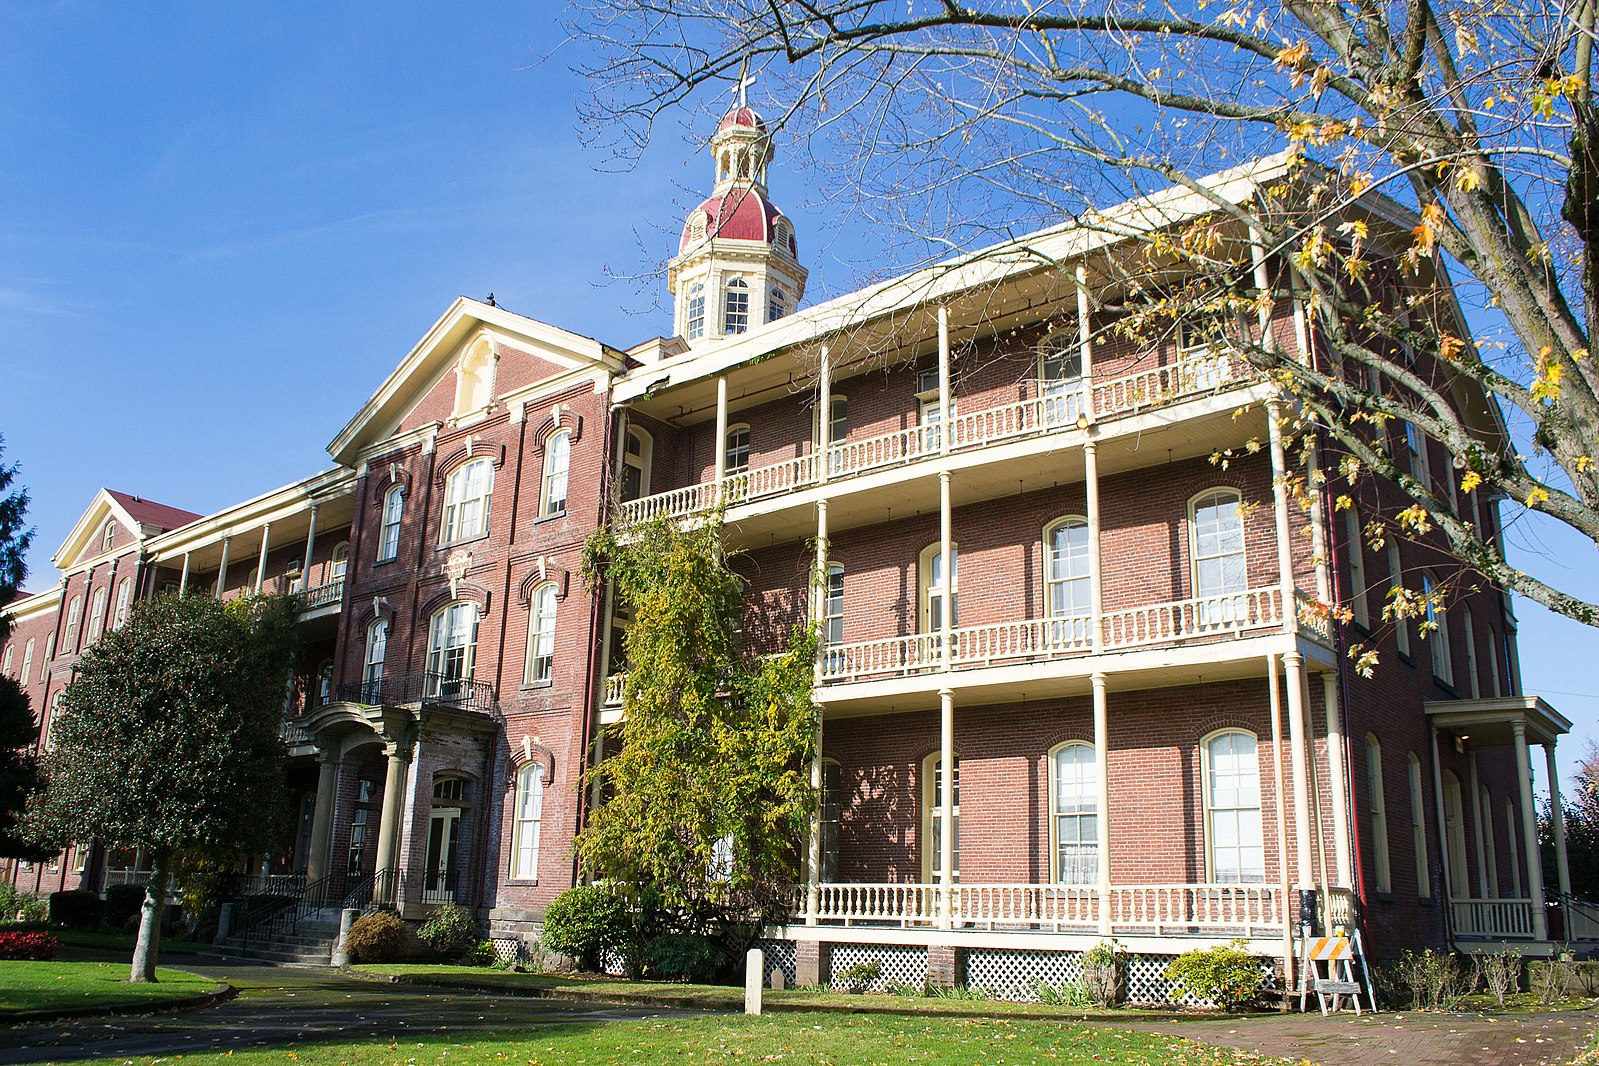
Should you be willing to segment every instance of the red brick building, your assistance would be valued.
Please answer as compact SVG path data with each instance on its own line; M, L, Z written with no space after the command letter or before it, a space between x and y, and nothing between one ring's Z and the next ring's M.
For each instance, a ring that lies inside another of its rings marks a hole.
M1425 538L1368 547L1359 533L1377 495L1340 511L1313 481L1306 501L1289 498L1275 389L1202 323L1181 323L1165 342L1135 344L1113 329L1125 291L1113 264L1141 230L1179 225L1209 208L1179 191L1119 207L1095 230L1066 226L797 311L806 283L795 232L765 189L772 144L758 115L739 107L713 137L714 194L689 216L670 272L675 336L621 350L468 298L453 304L329 445L333 469L205 518L105 491L57 555L61 587L16 603L5 665L47 711L81 651L136 600L165 590L300 589L308 654L287 713L299 829L259 872L288 890L394 900L413 918L448 900L474 907L496 938L533 937L546 903L578 877L569 848L581 814L580 774L621 719L623 611L579 573L583 539L602 524L703 514L720 502L749 590L748 638L758 643L809 617L824 630L816 686L823 744L812 775L824 795L792 924L774 932L773 964L806 981L876 958L889 982L951 977L1012 995L1076 972L1080 952L1110 935L1134 953L1134 995L1163 999L1162 959L1190 947L1245 937L1261 955L1282 956L1298 926L1302 895L1329 925L1359 919L1379 955L1424 943L1475 946L1599 937L1595 914L1571 903L1559 839L1560 885L1542 884L1529 776L1530 744L1553 754L1567 721L1520 687L1508 595L1462 581L1433 632L1382 617L1390 586L1436 587L1459 567ZM13 868L15 882L42 889L138 878L139 858L83 847L50 868ZM1494 502L1450 488L1452 461L1440 446L1396 425L1389 445L1484 529L1499 528ZM1299 350L1316 341L1302 307L1288 294L1246 327ZM1212 190L1239 202L1291 177L1278 159L1212 177ZM1356 641L1379 650L1374 676L1358 677L1345 652ZM1457 389L1486 433L1503 431L1491 404Z

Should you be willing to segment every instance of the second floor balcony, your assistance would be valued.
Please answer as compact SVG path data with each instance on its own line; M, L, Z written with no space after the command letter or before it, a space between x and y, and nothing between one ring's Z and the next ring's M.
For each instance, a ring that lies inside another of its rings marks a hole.
M491 714L497 710L496 691L491 683L446 673L425 672L410 674L387 674L337 686L334 696L338 701L366 706L438 707Z

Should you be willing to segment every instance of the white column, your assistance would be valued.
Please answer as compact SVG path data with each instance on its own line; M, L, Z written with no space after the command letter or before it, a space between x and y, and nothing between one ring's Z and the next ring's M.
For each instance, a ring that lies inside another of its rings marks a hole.
M269 545L270 523L263 524L255 578L252 591L256 594L260 593L267 561Z
M1077 302L1081 375L1083 384L1083 413L1091 423L1094 419L1092 378L1093 380L1090 310L1090 302L1086 279L1086 270L1079 265L1074 272Z
M1258 230L1251 226L1251 253L1254 280L1258 291L1264 297L1260 302L1257 318L1261 336L1261 346L1269 350L1276 346L1270 342L1271 310L1270 282L1264 247Z
M1527 885L1532 908L1533 935L1536 940L1547 940L1544 884L1542 875L1541 858L1530 772L1530 757L1524 722L1518 720L1512 723L1520 800L1522 828L1527 866Z
M955 789L954 714L954 698L952 690L943 687L939 692L941 720L941 787L939 796L941 827L939 846L940 880L939 891L939 928L949 929L953 926L954 895L954 876L953 872L955 831L954 794Z
M224 591L231 537L232 536L223 536L221 547L221 556L219 566L219 571L215 589L215 597L220 599Z
M1338 675L1334 670L1322 674L1327 723L1327 742L1336 870L1335 881L1341 888L1355 885L1349 819L1349 791L1347 749L1338 690Z
M387 764L384 799L381 813L376 854L376 870L380 880L378 890L382 892L385 902L393 901L397 885L397 876L384 872L395 870L398 864L401 824L403 820L405 794L411 753L396 742L386 745ZM388 878L387 886L382 884L383 878Z
M186 594L188 585L190 569L190 552L185 551L183 558L183 563L179 586L179 595L180 597Z
M830 349L825 343L821 348L818 381L818 426L815 476L819 482L827 482L830 472L829 450L832 444L831 435L831 374Z
M807 890L806 925L816 925L819 906L819 887L821 880L823 810L823 731L822 708L817 704L815 747L810 768L810 779L817 806L810 823L807 847ZM822 684L822 667L827 650L825 640L826 603L828 592L828 502L823 498L817 502L817 542L813 583L811 617L819 632L818 653L814 668L816 686ZM822 462L825 467L825 450Z
M1555 847L1558 884L1559 891L1563 899L1572 895L1568 859L1566 830L1564 824L1563 807L1560 793L1555 740L1551 739L1544 745L1547 778L1549 783L1553 842Z
M1298 887L1306 891L1313 888L1311 816L1307 742L1304 669L1302 656L1297 652L1289 652L1283 656L1286 675L1289 731L1294 807L1294 826Z
M1091 651L1102 651L1104 640L1101 528L1099 488L1097 465L1097 443L1089 438L1084 445L1085 483L1087 520L1090 549L1089 559L1091 603Z
M716 437L714 456L714 477L719 487L718 498L720 498L720 486L726 476L726 440L728 428L728 388L725 374L717 377Z
M1287 841L1286 814L1288 797L1282 758L1283 742L1281 711L1281 700L1276 653L1267 655L1269 695L1269 711L1271 720L1276 808L1277 845L1279 865L1279 883L1284 903L1282 935L1285 987L1293 988L1294 934L1296 915L1292 896Z
M1110 901L1111 872L1110 866L1108 731L1107 681L1104 673L1096 671L1091 676L1093 704L1095 757L1098 776L1096 799L1098 854L1098 911L1099 931L1102 936L1108 936L1112 933Z
M950 369L951 357L947 306L940 305L937 312L938 334L938 360L940 423L940 453L946 455L950 452L952 430L951 421L951 374Z
M1279 421L1281 406L1275 401L1267 401L1267 411L1271 461L1272 467L1275 527L1284 630L1291 633L1297 632L1297 609L1292 561L1289 521L1289 511L1286 487L1286 465Z
M306 541L302 567L301 589L305 590L310 588L310 572L312 564L315 538L317 533L318 516L319 506L313 503L310 509L309 526Z
M328 876L329 855L331 843L331 831L337 792L340 763L337 755L330 751L318 751L319 777L314 807L306 875L307 884Z
M1471 791L1471 807L1474 831L1474 842L1478 876L1479 898L1490 898L1486 857L1481 792L1479 780L1477 754L1474 748L1468 751L1468 786Z
M1329 543L1324 518L1324 492L1319 475L1319 445L1314 444L1310 447L1307 482L1311 498L1310 517L1313 551L1315 558L1315 575L1318 603L1329 604L1332 599L1330 566L1332 562L1328 550Z

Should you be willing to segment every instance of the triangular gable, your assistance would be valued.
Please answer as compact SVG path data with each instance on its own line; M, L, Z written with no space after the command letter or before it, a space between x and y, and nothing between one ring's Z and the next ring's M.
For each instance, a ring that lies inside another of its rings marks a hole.
M453 406L455 362L465 347L486 333L500 349L502 361L510 360L518 377L535 374L547 366L552 376L571 372L619 372L623 361L621 353L601 343L479 301L459 296L328 446L328 451L339 464L354 466L363 448L387 439L416 419L431 420L436 417L442 390L449 389L449 401ZM512 390L502 385L495 389L497 396Z
M121 550L148 537L192 522L200 517L194 513L101 487L52 559L56 568L64 570L102 556L119 554ZM104 545L104 531L108 520L117 526L109 552Z

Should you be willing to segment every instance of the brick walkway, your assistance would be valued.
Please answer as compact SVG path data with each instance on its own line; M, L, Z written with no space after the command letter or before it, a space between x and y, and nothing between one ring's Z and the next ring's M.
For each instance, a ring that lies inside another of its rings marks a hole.
M1419 1013L1384 1013L1359 1017L1349 1013L1330 1016L1292 1014L1250 1019L1134 1023L1119 1027L1178 1036L1267 1055L1307 1060L1320 1066L1466 1066L1564 1066L1587 1046L1599 1018L1594 1009L1492 1017L1477 1015L1448 1016Z

